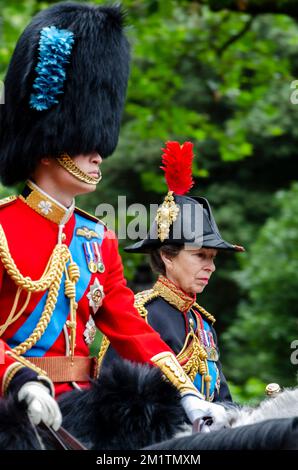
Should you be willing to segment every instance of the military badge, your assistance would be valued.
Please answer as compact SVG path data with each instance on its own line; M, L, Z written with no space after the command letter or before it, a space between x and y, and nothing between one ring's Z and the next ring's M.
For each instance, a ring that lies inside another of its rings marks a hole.
M40 210L44 215L48 215L49 213L53 211L52 204L50 201L46 200L41 200L38 205L38 207Z
M86 327L83 334L84 334L85 341L87 345L91 345L93 342L95 338L96 332L96 326L94 321L91 315L90 316L88 322L86 323Z
M104 296L103 286L99 283L98 279L96 278L94 282L90 287L89 294L88 292L87 297L89 300L89 305L92 309L94 313L95 313L102 304L102 303Z
M213 361L218 361L219 357L219 355L217 349L212 347L205 347L205 349L207 353L208 357L207 359Z
M87 240L91 240L93 238L100 238L99 234L93 230L90 230L88 227L84 226L82 227L78 227L76 231L76 235L86 238Z

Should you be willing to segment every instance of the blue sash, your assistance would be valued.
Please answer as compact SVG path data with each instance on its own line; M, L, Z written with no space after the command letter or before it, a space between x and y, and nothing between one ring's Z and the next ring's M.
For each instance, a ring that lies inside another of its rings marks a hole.
M77 228L81 227L85 227L96 232L99 236L98 243L102 243L104 232L104 226L86 218L76 213L75 216L75 225L72 240L69 247L71 253L74 261L79 266L80 272L80 277L76 287L76 302L79 302L85 293L91 278L91 274L88 268L84 252L83 245L85 238L76 235ZM64 293L64 288L65 274L63 274L62 281L60 287L56 306L51 319L43 335L33 348L27 351L23 356L39 357L44 355L52 346L58 338L69 315L69 300ZM48 293L46 291L31 314L15 334L7 343L12 349L28 338L36 326L44 309Z
M216 365L216 362L211 360L207 360L209 372L210 377L211 375L210 390L210 398L215 391L215 387L218 375L218 369ZM201 392L202 378L201 374L198 373L195 378L194 383L195 387ZM203 326L205 331L209 332L212 330L211 329L208 323L204 320L203 321ZM206 383L205 386L204 394L206 394Z

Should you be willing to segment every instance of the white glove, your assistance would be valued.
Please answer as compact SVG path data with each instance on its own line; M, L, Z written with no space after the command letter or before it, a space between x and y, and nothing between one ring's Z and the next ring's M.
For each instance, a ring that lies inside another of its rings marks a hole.
M197 419L202 419L207 417L212 418L212 425L210 426L210 430L216 430L221 428L228 424L228 418L227 413L224 407L220 405L206 401L194 395L189 394L182 397L181 402L184 409L189 419L192 423Z
M20 389L18 393L18 400L20 401L25 400L28 406L28 414L33 424L37 425L42 421L49 426L51 426L56 432L62 424L62 416L58 405L54 398L50 394L49 389L41 383L32 381L24 384Z

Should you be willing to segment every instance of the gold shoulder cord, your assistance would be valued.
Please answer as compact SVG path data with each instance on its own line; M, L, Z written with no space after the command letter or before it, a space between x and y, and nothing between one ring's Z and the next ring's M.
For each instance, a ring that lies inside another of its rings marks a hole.
M206 310L196 302L195 302L193 306L194 307L198 309L200 313L202 313L212 324L213 325L216 321L215 317Z
M205 399L204 394L199 392L193 384L194 378L199 368L200 373L207 373L204 367L207 355L205 351L201 346L197 338L194 349L195 349L192 360L187 364L190 374L190 378L173 353L169 352L163 352L158 354L151 358L151 362L155 364L162 371L165 376L179 391L182 396L188 393L194 394L201 399ZM135 306L142 317L148 322L148 311L145 305L152 300L160 296L160 292L155 288L141 292L135 295ZM191 336L195 336L193 330ZM213 317L205 311L211 317Z
M140 292L135 295L135 300L134 305L135 307L138 311L141 317L144 318L147 323L148 323L148 311L145 306L147 303L156 298L160 296L158 292L153 290L154 289L149 289L144 291Z
M48 290L47 300L44 309L38 322L35 328L29 337L15 348L13 348L14 353L18 356L23 354L34 346L44 333L50 321L56 305L63 272L66 271L67 276L65 288L65 295L69 297L71 301L70 305L71 309L71 321L68 326L71 328L72 340L72 355L73 355L75 327L75 312L78 304L74 301L75 291L75 284L79 278L79 268L72 260L70 252L66 244L57 244L54 249L43 274L39 280L34 281L28 276L24 277L20 272L15 263L11 255L3 228L0 224L0 258L7 273L18 287L16 298L11 311L5 323L0 326L0 335L2 335L9 325L18 319L25 309L28 304L31 294ZM25 304L19 312L15 314L17 303L21 290L25 290L28 294ZM66 270L66 265L69 260L71 261Z

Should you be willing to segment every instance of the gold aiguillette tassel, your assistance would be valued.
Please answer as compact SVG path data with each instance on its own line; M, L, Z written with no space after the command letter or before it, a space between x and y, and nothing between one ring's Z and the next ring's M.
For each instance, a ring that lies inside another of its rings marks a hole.
M65 285L65 294L70 300L70 320L66 321L67 326L70 330L70 337L69 335L70 343L70 353L72 362L74 357L74 352L76 344L76 312L78 305L75 299L76 295L76 286L75 286L78 281L80 275L79 268L76 263L72 262L67 266Z

